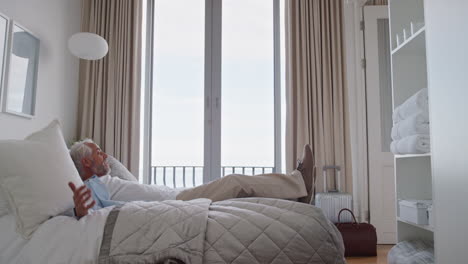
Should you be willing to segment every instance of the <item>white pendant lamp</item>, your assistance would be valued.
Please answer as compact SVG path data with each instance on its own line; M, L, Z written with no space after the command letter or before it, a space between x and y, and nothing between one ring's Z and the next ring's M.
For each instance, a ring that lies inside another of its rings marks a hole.
M89 60L98 60L102 58L107 54L108 50L108 45L105 39L98 35L93 33L84 32L80 32L73 35L68 41L68 47L71 53L77 57L82 59Z

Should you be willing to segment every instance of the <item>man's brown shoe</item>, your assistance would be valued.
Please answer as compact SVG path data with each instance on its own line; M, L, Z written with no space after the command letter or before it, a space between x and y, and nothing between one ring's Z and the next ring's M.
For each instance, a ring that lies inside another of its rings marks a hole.
M304 197L298 199L299 202L310 203L313 198L315 191L315 168L312 150L309 144L306 144L304 147L302 159L299 162L297 170L301 172L305 185L308 195Z

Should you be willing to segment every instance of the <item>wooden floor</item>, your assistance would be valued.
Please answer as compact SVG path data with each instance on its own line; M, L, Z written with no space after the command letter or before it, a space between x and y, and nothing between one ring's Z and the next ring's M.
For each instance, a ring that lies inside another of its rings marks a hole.
M392 247L394 245L378 245L377 252L378 250L378 256L376 257L369 257L363 258L359 257L348 258L346 259L348 264L387 264L387 255L389 251Z

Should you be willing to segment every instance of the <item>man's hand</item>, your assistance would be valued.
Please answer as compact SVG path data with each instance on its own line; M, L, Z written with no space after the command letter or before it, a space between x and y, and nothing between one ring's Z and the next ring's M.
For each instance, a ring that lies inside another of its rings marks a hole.
M91 192L92 191L85 186L87 185L84 185L78 188L71 182L69 182L69 186L73 192L73 200L74 200L76 216L80 218L88 214L88 210L92 208L96 203L92 198Z

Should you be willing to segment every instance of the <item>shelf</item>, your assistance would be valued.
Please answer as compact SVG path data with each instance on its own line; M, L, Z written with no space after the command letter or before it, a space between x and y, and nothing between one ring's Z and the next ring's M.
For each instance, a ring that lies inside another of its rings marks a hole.
M410 225L413 226L426 230L432 232L434 231L434 228L428 225L422 225L418 224L408 221L404 220L399 217L396 219L400 222L402 222Z
M396 159L411 158L426 157L430 157L431 155L431 153L426 153L424 154L400 154L394 155Z
M389 5L389 17L391 72L392 102L394 107L399 106L421 89L428 87L428 78L426 52L426 31L424 11L425 0L390 0ZM432 158L431 152L422 154L394 154L394 163L395 187L396 201L402 199L435 200L433 191ZM434 226L417 224L400 218L399 204L396 203L396 216L392 211L393 221L396 225L397 237L398 242L415 239L434 241ZM399 39L398 46L395 38ZM401 36L405 33L405 39Z
M425 26L422 27L422 28L417 31L402 43L394 49L391 52L392 56L398 53L417 53L424 52L425 54Z

